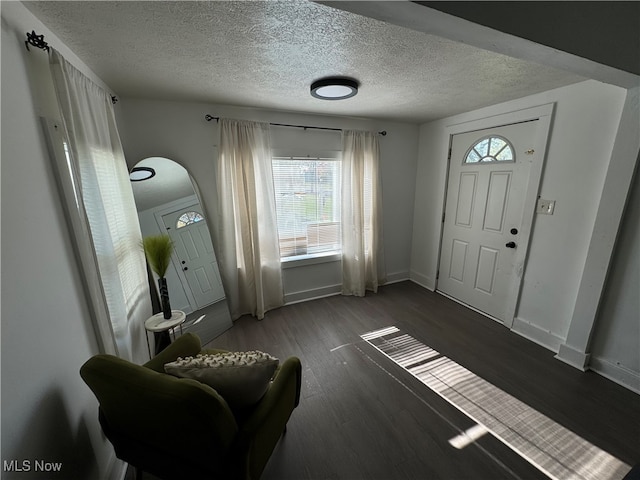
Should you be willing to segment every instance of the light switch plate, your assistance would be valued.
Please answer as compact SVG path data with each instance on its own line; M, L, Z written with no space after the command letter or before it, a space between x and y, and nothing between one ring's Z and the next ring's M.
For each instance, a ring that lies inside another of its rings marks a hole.
M552 215L554 211L555 205L555 201L553 200L549 200L540 198L538 201L537 206L537 213L542 214L548 215Z

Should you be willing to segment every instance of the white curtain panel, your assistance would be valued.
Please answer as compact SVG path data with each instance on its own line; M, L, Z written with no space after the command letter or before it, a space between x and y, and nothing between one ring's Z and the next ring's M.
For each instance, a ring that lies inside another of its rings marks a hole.
M67 141L67 160L70 174L77 176L73 180L77 201L81 203L89 228L99 278L92 279L99 282L103 293L107 312L97 312L98 321L111 323L99 325L97 329L103 332L111 330L119 356L137 362L144 361L147 356L144 322L151 314L150 296L144 254L141 245L141 234L129 175L116 125L111 95L93 82L62 57L57 51L51 50L50 65ZM106 309L94 304L94 309Z
M342 294L347 295L364 296L367 289L376 292L379 285L385 281L382 233L382 195L379 171L379 144L377 134L372 132L344 130L342 136L342 192L341 197L342 215L342 269L343 275Z
M221 119L217 175L220 219L214 234L217 239L218 260L232 318L236 319L242 315L251 314L261 320L267 311L284 304L271 157L269 124L228 119Z

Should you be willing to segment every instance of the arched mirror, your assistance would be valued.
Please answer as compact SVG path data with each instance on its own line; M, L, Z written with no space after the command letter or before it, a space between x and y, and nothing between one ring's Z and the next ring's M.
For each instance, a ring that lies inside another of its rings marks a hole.
M138 162L131 171L131 182L143 237L165 233L171 237L175 247L171 264L166 275L171 307L185 312L188 316L182 330L197 333L204 345L233 325L231 320L221 281L207 220L194 187L195 183L185 168L173 160L160 157L151 157Z

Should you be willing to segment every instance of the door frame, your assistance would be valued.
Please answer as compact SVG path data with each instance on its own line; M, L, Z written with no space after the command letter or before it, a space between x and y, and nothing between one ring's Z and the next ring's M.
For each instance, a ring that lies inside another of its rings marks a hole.
M522 281L526 267L533 226L544 166L546 162L548 140L550 134L556 102L455 124L447 125L444 129L444 138L447 143L447 155L444 184L444 195L441 216L443 220L440 225L437 267L438 273L441 260L444 228L444 218L447 202L449 176L451 161L450 155L454 135L474 131L500 127L507 125L537 120L538 126L533 144L535 152L535 161L530 165L529 177L524 200L522 224L519 230L519 238L515 261L516 266L516 278L506 296L505 315L504 325L508 328L512 328L521 293ZM436 275L435 290L442 294L438 289L438 275ZM495 318L485 313L479 312L490 318ZM472 306L473 310L479 311Z

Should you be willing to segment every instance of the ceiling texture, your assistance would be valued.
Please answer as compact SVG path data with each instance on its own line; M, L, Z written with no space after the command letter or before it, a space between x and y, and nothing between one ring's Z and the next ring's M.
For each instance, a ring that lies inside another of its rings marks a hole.
M24 2L25 6L67 45L120 97L184 101L252 107L293 112L385 119L413 123L421 123L582 81L584 77L562 70L507 56L305 0L282 1L122 1L48 1ZM340 101L323 101L312 97L309 92L310 84L317 79L334 75L353 77L361 83L358 96Z

